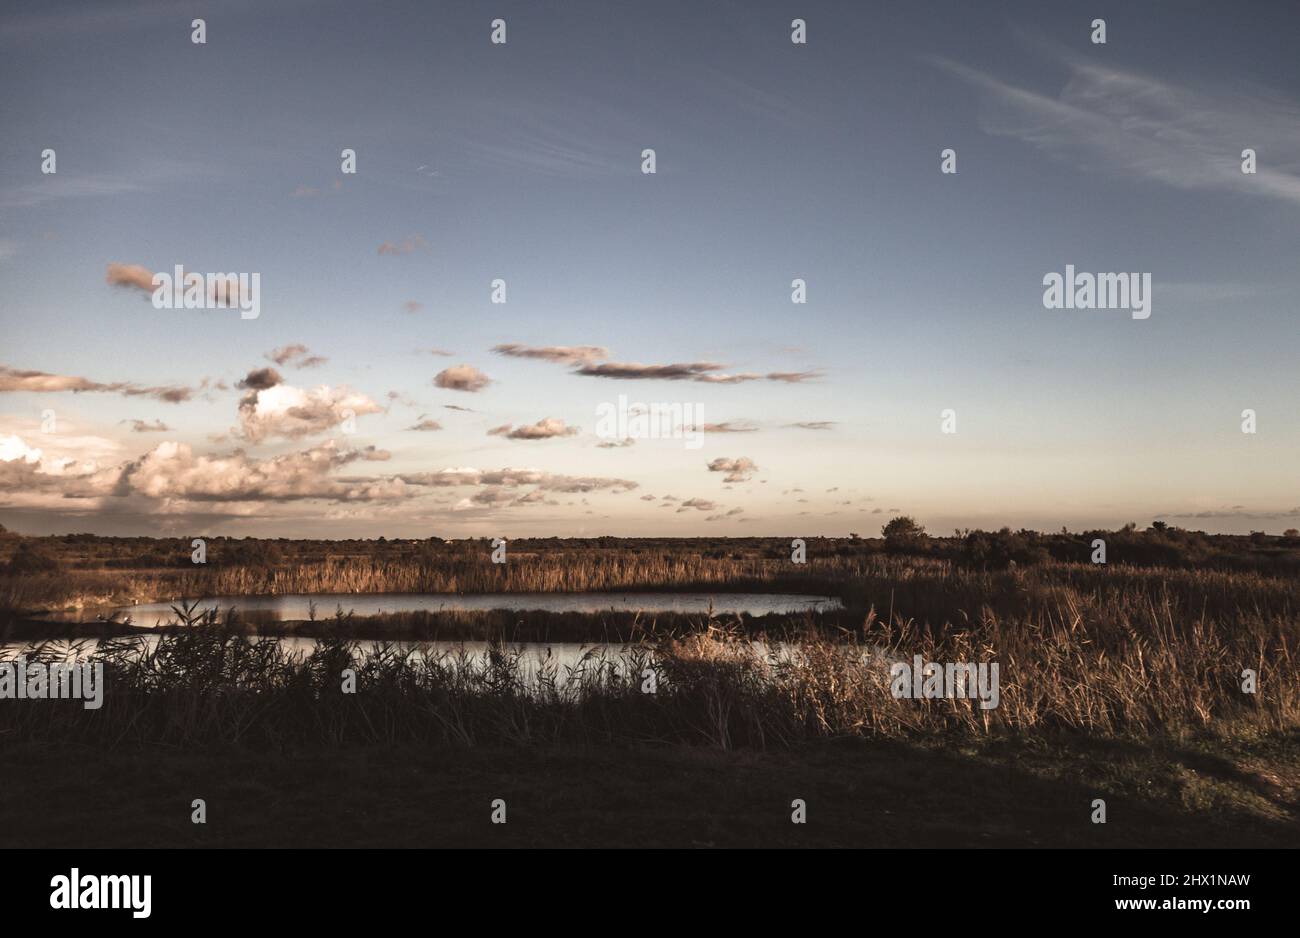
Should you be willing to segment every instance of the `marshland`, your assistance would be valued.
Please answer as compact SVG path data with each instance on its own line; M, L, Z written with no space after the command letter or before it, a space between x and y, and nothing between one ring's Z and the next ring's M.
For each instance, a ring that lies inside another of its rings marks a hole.
M1300 842L1300 537L1219 537L1161 527L1085 533L965 532L947 539L896 526L883 538L807 539L800 564L789 539L511 540L506 564L492 564L490 541L207 541L207 564L191 563L191 539L2 538L0 657L103 662L107 681L103 707L90 711L73 701L0 702L0 780L32 822L6 826L12 842L86 844L662 845L1019 846L1293 845ZM701 610L414 609L359 616L352 605L375 594L688 594L717 600ZM1002 685L995 709L961 697L914 699L891 692L890 663L913 660L999 664ZM303 619L261 616L206 597L332 596ZM760 615L724 610L729 595L812 597L818 604ZM140 603L168 603L172 621L150 628L94 616ZM195 830L184 807L201 790L223 807L223 823ZM508 826L487 825L488 790L516 805ZM790 824L791 799L809 802L808 825ZM1089 804L1106 798L1109 823L1090 824ZM1107 563L1092 563L1095 539L1107 541Z

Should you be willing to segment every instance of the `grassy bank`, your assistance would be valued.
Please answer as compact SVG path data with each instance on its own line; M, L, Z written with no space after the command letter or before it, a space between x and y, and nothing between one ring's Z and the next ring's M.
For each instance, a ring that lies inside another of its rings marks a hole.
M254 752L240 746L198 750L22 745L0 760L0 785L6 793L0 847L590 847L1294 847L1300 839L1300 761L1295 744L1265 738L1224 751L1178 741L1092 741L1069 738L953 743L842 741L777 752L723 751L677 746L520 748L478 747L450 753L417 745ZM507 802L507 824L490 824L490 802L497 797ZM207 824L191 824L191 802L199 797L207 803ZM791 824L791 802L798 797L807 803L807 824ZM1107 824L1091 824L1091 801L1106 799Z

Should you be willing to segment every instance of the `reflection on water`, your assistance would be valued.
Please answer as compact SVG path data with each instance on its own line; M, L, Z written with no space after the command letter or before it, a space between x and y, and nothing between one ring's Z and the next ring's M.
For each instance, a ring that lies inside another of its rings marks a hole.
M621 644L566 642L517 642L499 646L512 656L517 656L520 676L527 680L534 678L545 668L554 670L557 684L565 684L573 671L603 661L613 663L620 671L654 657L647 648ZM107 640L118 646L133 646L143 651L153 649L159 641L159 635L139 635L106 640L94 639L59 639L42 643L28 642L0 642L0 661L9 660L21 655L33 656L38 648L46 660L70 661L88 658ZM479 665L486 660L490 646L486 641L379 642L362 640L353 643L356 656L364 656L379 648L399 649L411 659L430 658L441 656L462 656ZM285 652L304 659L316 649L317 639L308 637L254 637L248 639L252 643L277 642ZM767 650L760 642L754 645L764 654Z
M554 675L556 686L565 686L584 669L595 671L603 666L625 675L655 662L654 650L648 646L616 643L550 642L511 642L496 646L517 660L519 676L529 682L545 670ZM161 637L155 634L140 634L124 638L102 639L91 638L50 640L45 642L0 642L0 662L22 655L33 656L38 648L44 659L70 661L88 658L105 643L147 651L155 648ZM350 643L357 658L383 650L391 655L395 652L416 661L422 658L462 658L475 665L484 665L492 644L486 641L392 641L358 640ZM772 642L750 639L747 643L756 657L773 661L791 662L800 660L802 654L798 643ZM277 642L285 652L300 659L308 657L317 647L318 639L303 636L267 637L248 636L251 643ZM900 660L882 647L863 646L858 649L863 663L887 664Z
M399 593L339 594L216 597L201 600L199 609L217 608L222 613L231 608L278 621L300 621L331 618L338 609L360 616L421 611L500 610L594 613L613 611L624 612L709 614L727 615L738 614L761 615L833 610L841 607L838 600L830 597L789 594L737 593L606 592L593 593L403 594ZM118 611L118 617L130 614L133 625L151 627L176 621L170 602L138 604Z

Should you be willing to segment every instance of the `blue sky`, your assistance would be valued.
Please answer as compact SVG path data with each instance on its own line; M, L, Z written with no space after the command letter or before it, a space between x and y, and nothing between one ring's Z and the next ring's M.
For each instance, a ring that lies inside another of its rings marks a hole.
M9 4L0 16L0 274L6 284L0 304L0 522L18 530L345 536L596 534L872 534L893 512L911 513L938 534L963 526L1095 527L1153 519L1223 532L1300 527L1295 243L1300 232L1300 67L1292 47L1300 12L1283 4L1242 13L1220 4L1100 4L1082 14L1063 5L694 3L623 9L605 4L244 3ZM151 271L258 272L261 312L155 309L144 289L107 283L111 264ZM699 450L670 438L602 448L596 409L623 394L633 401L698 404L706 424L744 425L749 432L708 432ZM1069 264L1080 270L1151 272L1153 312L1044 309L1042 277ZM501 346L604 349L589 364L710 364L736 383L577 375L581 361L503 356ZM465 364L491 379L480 391L435 386L435 375ZM562 434L525 440L487 431L561 422ZM273 388L238 387L251 370L275 368ZM176 403L125 388L188 388ZM275 408L309 400L310 420L294 420ZM942 148L957 150L957 175L938 172ZM1244 147L1258 150L1259 173L1239 172ZM807 45L789 42L793 17L807 20ZM710 462L753 464L736 482ZM488 42L493 17L507 21L506 45ZM358 173L340 174L341 149L356 150ZM207 20L207 44L190 42L192 17ZM298 344L310 351L273 364L267 354ZM790 303L791 279L807 281L808 303ZM508 303L490 303L492 279L507 281ZM1089 41L1094 17L1107 20L1106 45ZM43 149L57 151L58 173L39 172ZM957 411L957 433L939 432L944 408ZM643 148L656 149L657 173L641 173ZM462 485L432 484L431 475L451 468ZM1240 432L1245 408L1257 411L1257 433Z

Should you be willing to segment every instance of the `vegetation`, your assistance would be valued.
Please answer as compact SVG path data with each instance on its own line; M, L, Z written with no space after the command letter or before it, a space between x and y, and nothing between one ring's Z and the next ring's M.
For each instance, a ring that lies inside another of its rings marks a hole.
M52 574L58 572L61 565L54 555L45 547L31 541L22 541L3 567L4 571L10 578L25 577L40 574Z
M841 596L855 593L860 579L948 576L954 570L991 571L1049 563L1091 567L1094 539L1106 540L1108 562L1097 575L1134 568L1215 573L1232 571L1280 578L1300 576L1300 537L1210 536L1167 527L1051 534L1028 531L960 532L950 538L931 537L908 518L896 518L887 524L885 538L807 538L807 564L792 564L789 538L694 539L522 539L509 542L508 564L492 564L490 540L392 540L308 541L208 538L206 564L191 562L191 539L109 538L86 535L47 537L0 536L0 625L28 613L62 609L93 609L133 603L203 597L313 593L437 592L452 593L694 590L796 592Z
M450 744L483 741L549 744L564 740L650 739L731 748L786 747L817 738L1016 733L1049 729L1108 736L1250 727L1253 732L1293 731L1300 723L1300 685L1296 622L1285 597L1256 592L1253 605L1210 605L1210 592L1124 589L1090 596L1062 584L1012 617L987 609L964 622L934 628L897 615L890 623L869 612L860 628L835 635L794 627L782 634L754 636L711 619L677 635L651 629L621 653L608 646L592 650L563 676L554 662L533 674L521 665L520 651L495 640L485 656L444 652L416 653L410 644L382 642L369 647L330 633L351 625L343 613L320 625L323 634L311 655L299 659L275 641L257 641L208 617L155 638L104 639L90 658L106 664L113 691L101 712L67 708L0 708L0 737L110 738L171 745L214 741L371 743L393 738ZM1002 676L999 706L983 710L975 700L901 700L890 692L888 663L917 655L925 661L999 662ZM48 641L28 648L29 660L63 658L68 650ZM662 686L656 694L642 693L643 671L652 664ZM357 695L339 693L341 673L350 667L358 677ZM1243 693L1241 671L1257 671L1259 693Z
M787 541L515 541L503 566L482 542L277 542L278 562L258 566L214 538L207 567L108 567L108 561L188 550L188 542L20 539L6 563L35 549L61 568L0 578L10 603L7 656L50 661L79 655L106 666L108 690L98 711L71 700L0 706L0 767L0 784L54 811L68 808L60 788L46 794L32 769L71 751L94 751L141 786L112 796L128 816L155 787L159 766L237 799L242 777L295 778L314 765L327 797L345 801L378 790L376 812L392 811L384 843L412 843L393 805L411 797L462 803L470 771L507 788L525 771L539 773L517 796L522 804L565 805L579 790L595 805L623 783L662 824L617 805L579 824L528 827L548 843L614 843L621 821L646 827L648 843L705 843L938 843L935 823L958 843L1089 844L1102 835L1063 817L1062 799L1081 805L1100 792L1143 825L1104 842L1128 845L1293 844L1300 830L1300 589L1287 538L1215 538L1162 528L1105 533L1109 564L1088 563L1091 536L1000 531L933 539L917 528L896 524L883 540L809 540L807 565L792 564ZM192 599L215 594L345 591L358 590L762 589L836 594L845 606L826 613L755 617L517 612L435 612L357 618L342 605L301 623L264 622L231 609L205 614ZM175 601L175 624L146 636L100 634L69 642L27 611L126 590ZM891 693L890 663L922 661L998 663L1001 699L990 710L967 698L912 699ZM821 792L842 816L803 842L786 829L754 834L764 796L789 800L791 790ZM255 804L240 796L241 828L226 828L229 843L332 843L320 830L278 840ZM113 839L95 824L67 834L117 843L184 844L198 836L179 826L156 831L146 819L142 831ZM572 663L535 659L512 642L603 641ZM485 652L412 641L487 639ZM313 636L309 654L267 635ZM464 822L448 820L451 839L478 842ZM396 765L425 767L408 785ZM735 809L735 824L698 820ZM1246 670L1258 675L1255 694L1242 690ZM720 809L707 799L747 793ZM96 793L78 788L83 803L98 804ZM343 692L347 671L355 675L355 693ZM671 810L654 798L676 791Z
M885 549L892 553L920 553L925 551L928 541L924 527L908 516L899 516L886 523L882 529L882 533Z

